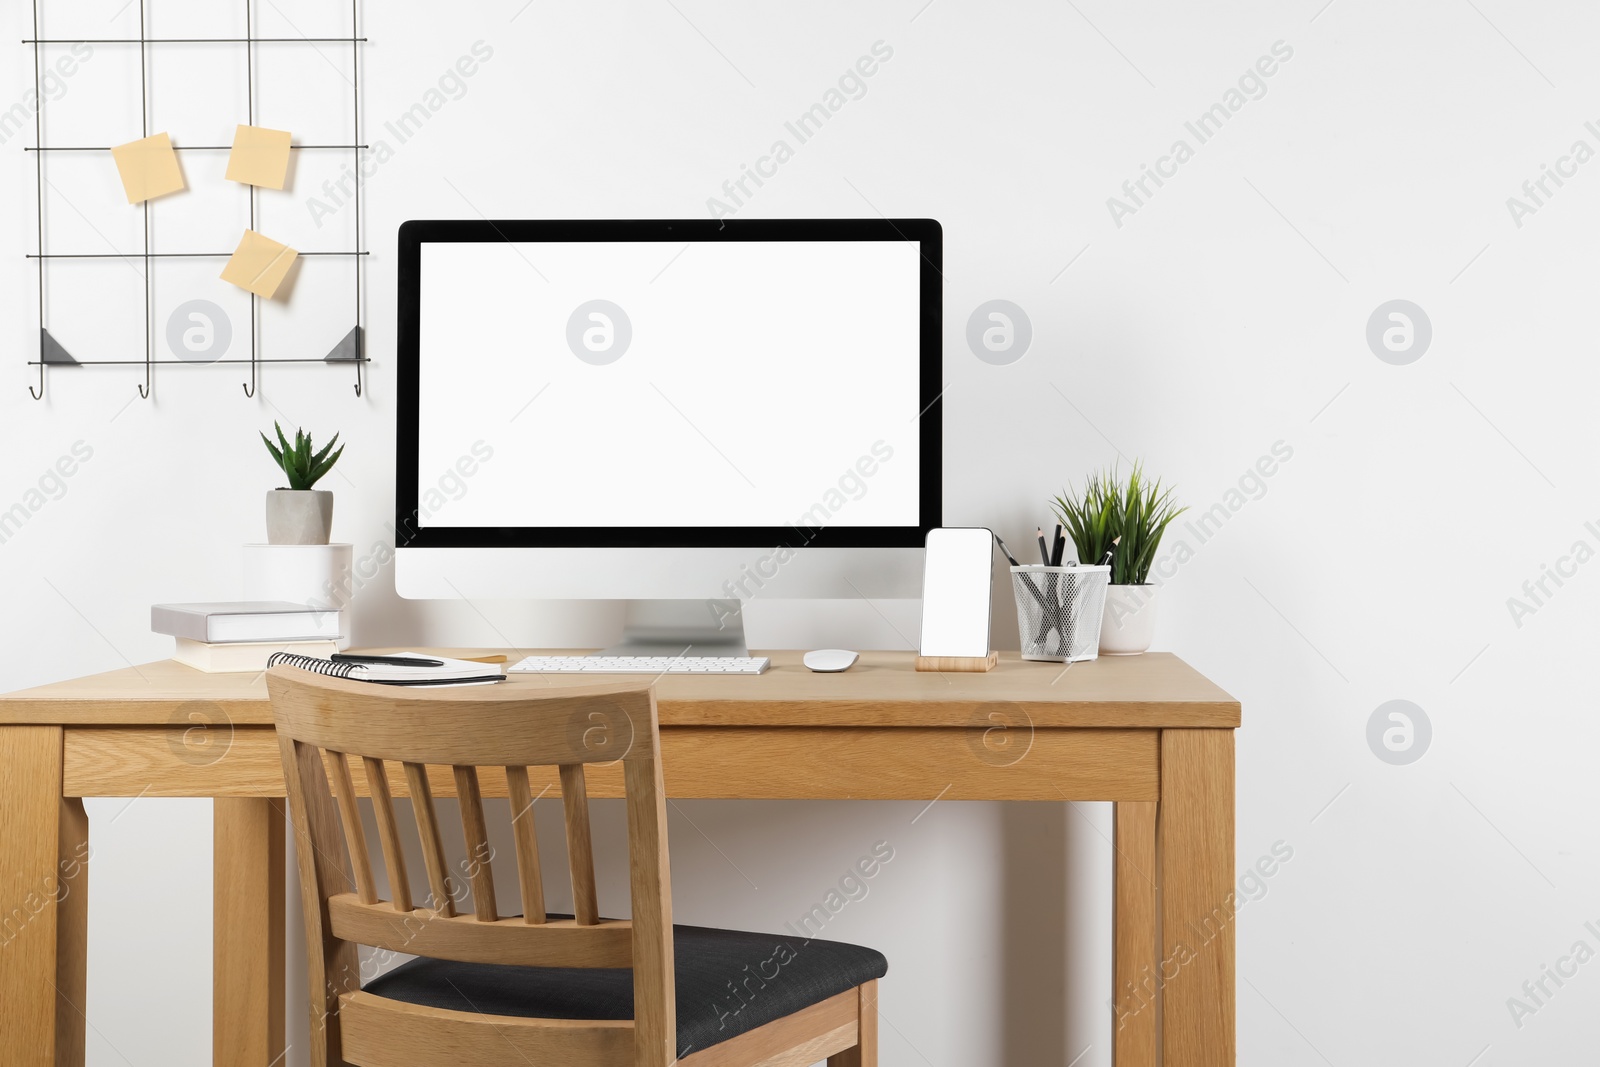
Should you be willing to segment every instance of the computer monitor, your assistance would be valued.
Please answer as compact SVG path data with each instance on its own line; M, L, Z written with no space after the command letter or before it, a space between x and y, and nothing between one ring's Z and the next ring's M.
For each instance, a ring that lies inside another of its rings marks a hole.
M632 600L622 652L743 654L739 603L756 598L917 597L925 534L941 524L941 227L933 220L727 220L636 221L407 221L399 231L396 582L407 598L600 598Z

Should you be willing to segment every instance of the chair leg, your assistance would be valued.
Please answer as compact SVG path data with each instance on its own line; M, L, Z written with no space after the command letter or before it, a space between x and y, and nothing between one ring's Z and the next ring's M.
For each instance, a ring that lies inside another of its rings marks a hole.
M858 1033L858 1045L827 1058L828 1067L878 1067L878 1038L877 983L875 979L859 986Z

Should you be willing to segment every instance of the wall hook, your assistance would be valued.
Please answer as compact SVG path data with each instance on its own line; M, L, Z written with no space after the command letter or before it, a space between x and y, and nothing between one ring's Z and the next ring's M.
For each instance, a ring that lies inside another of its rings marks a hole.
M36 393L33 387L29 385L28 390L32 398L37 401L43 399L45 390L44 377L44 368L42 358L39 367L39 387Z

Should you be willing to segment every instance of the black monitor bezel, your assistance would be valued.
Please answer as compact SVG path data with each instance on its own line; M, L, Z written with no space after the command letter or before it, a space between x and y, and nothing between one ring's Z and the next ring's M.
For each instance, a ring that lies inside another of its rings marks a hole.
M942 226L934 219L877 219L691 220L410 220L399 226L397 313L398 385L395 534L397 547L704 548L792 547L825 548L922 548L928 530L942 525ZM916 241L921 247L919 346L920 445L919 520L916 526L734 527L459 527L423 525L419 508L420 300L421 246L428 242L643 241Z

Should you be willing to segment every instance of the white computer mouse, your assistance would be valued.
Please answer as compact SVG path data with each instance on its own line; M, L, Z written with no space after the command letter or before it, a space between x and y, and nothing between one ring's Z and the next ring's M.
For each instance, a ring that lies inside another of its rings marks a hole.
M803 658L804 665L815 673L835 673L847 670L858 660L857 652L839 649L824 649L807 652Z

